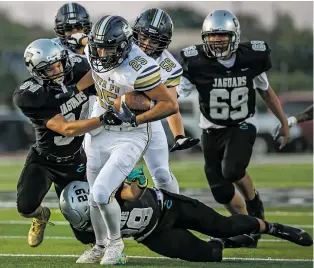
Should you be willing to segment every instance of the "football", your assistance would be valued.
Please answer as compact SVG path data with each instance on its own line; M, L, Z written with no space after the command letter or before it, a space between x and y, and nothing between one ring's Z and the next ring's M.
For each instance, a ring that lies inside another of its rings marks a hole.
M116 109L120 111L121 106L121 102L124 102L132 112L136 112L134 113L139 114L146 112L154 106L154 102L143 93L138 91L133 91L125 94L119 97L114 101L114 105Z

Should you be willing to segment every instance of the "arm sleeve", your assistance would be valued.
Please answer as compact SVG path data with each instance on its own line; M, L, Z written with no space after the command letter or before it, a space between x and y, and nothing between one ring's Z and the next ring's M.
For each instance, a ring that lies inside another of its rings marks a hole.
M161 83L161 79L160 68L158 65L151 65L142 71L137 78L134 83L134 89L138 91L145 91L150 90L156 87Z
M180 77L182 76L183 70L181 66L180 68L176 69L171 75L165 82L166 83L164 83L167 88L170 88L178 86L180 83Z
M262 73L254 78L253 80L253 84L255 89L257 88L265 91L268 89L269 85L269 83L267 75L264 71L263 73Z
M56 115L60 113L61 113L60 109L54 108L56 109L46 107L45 102L45 100L34 94L28 93L22 94L18 93L20 94L14 94L13 99L14 103L21 109L22 113L26 116L33 122L39 125L45 126L48 121Z
M309 107L304 111L300 114L296 116L297 122L299 123L307 121L313 120L313 105L312 105Z

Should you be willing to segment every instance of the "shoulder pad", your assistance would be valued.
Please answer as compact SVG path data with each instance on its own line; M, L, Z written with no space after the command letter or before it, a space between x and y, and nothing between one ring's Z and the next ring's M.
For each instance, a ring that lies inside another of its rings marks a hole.
M48 94L47 94L41 90L42 86L32 79L33 80L27 80L21 84L19 88L14 92L14 94L13 98L16 105L21 108L30 107L34 107L34 108L43 106L45 104L48 97Z
M82 57L78 55L72 54L70 57L70 61L73 63L71 64L80 63L84 60L83 59Z
M22 90L29 91L33 93L35 92L42 87L42 86L33 80L28 80L24 81L24 83L20 85L20 89Z
M249 50L259 52L264 52L269 53L270 51L270 49L268 45L265 41L259 40L253 40L248 42L242 43L241 44L242 46Z
M182 54L186 57L192 57L198 55L198 51L196 46L194 45L187 47L182 50Z

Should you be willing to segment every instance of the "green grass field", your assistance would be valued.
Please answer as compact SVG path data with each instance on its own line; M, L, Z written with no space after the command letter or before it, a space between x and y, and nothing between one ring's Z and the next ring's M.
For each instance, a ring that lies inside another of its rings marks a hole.
M273 165L253 165L248 168L249 172L252 177L257 188L265 187L274 188L281 188L286 187L290 188L299 187L312 187L313 181L313 166L309 164L279 165L275 164ZM204 172L203 163L195 162L180 161L171 163L171 168L178 180L181 188L207 188L208 186ZM14 163L0 166L0 191L16 191L16 184L23 166L23 163ZM145 166L145 174L149 174ZM151 179L149 184L152 185Z
M45 235L45 239L42 245L37 248L30 248L27 243L27 234L31 221L23 218L12 208L0 208L0 268L9 268L30 267L34 268L71 267L86 267L88 266L75 264L76 259L87 247L76 241L62 215L57 209L52 209L51 221L55 222L56 226L48 226ZM248 268L280 268L284 267L291 268L308 268L313 266L313 247L301 247L270 236L264 236L257 249L239 249L233 250L229 249L224 251L224 261L218 264L200 263L192 263L176 260L165 259L132 240L125 240L126 248L125 253L130 257L126 267L179 267ZM312 187L312 165L306 164L296 165L275 165L251 166L249 170L257 187L265 187L278 188L287 187L291 188L304 187ZM268 220L301 226L313 236L313 211L309 208L296 207L276 209L266 208L266 216ZM173 172L178 179L181 188L208 188L203 172L203 164L196 162L174 162L171 166ZM22 163L13 164L0 166L0 197L2 191L14 191L16 187L16 182L22 167ZM218 212L228 215L225 210L219 208ZM94 267L99 266L95 264L87 267ZM206 239L204 235L198 234L202 238Z

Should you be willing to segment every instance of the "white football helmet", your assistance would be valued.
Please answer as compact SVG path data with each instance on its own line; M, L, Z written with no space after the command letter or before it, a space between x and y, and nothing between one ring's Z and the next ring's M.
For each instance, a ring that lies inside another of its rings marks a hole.
M202 37L206 53L210 57L224 58L229 57L232 53L236 51L240 42L240 24L236 16L232 13L228 11L224 10L215 10L206 17L203 23L202 32ZM227 50L222 48L226 46L220 41L209 41L208 38L211 35L216 35L219 34L229 34L229 40L227 46Z
M87 182L77 181L73 181L65 187L60 196L60 209L65 218L69 221L74 228L81 231L93 231L90 216L90 209L88 200L89 190L89 186Z

